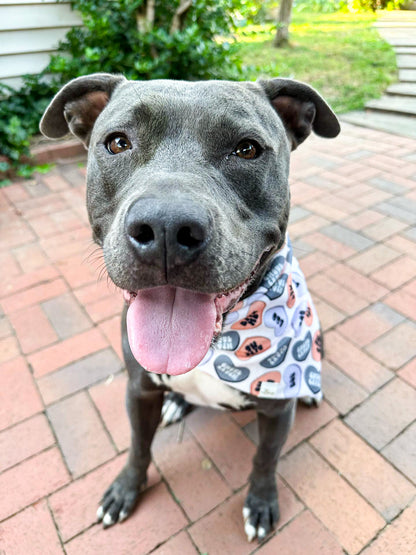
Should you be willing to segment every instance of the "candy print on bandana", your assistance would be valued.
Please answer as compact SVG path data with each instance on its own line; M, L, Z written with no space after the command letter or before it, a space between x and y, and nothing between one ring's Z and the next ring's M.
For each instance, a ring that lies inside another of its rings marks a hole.
M285 245L274 257L266 274L257 290L251 295L236 305L226 316L222 332L214 345L197 368L225 382L232 387L261 398L279 399L308 396L321 399L321 373L322 341L318 317L307 288L306 282L297 260L293 255L290 242L287 237Z

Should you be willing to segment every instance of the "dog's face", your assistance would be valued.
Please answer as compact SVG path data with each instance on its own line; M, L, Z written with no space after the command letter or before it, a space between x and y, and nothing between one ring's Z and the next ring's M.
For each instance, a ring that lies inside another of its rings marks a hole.
M306 138L312 130L323 136L332 137L340 132L337 119L322 98L309 86L293 81L279 79L256 83L155 81L137 82L106 74L98 74L73 80L57 94L43 117L40 130L48 137L60 137L70 130L88 146L87 206L95 240L102 246L108 274L132 304L128 316L130 344L135 355L145 367L158 372L181 373L194 367L206 353L214 333L220 329L222 315L244 292L249 283L284 242L289 210L288 172L290 151ZM143 357L139 355L164 340L157 328L178 328L167 341L162 358ZM155 323L147 334L141 331L150 321ZM196 346L184 354L189 341ZM180 334L187 334L187 342L180 340Z

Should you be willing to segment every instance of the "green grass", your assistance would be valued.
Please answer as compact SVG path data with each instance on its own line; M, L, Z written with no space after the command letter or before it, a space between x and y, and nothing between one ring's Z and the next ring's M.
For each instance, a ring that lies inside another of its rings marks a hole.
M272 25L254 26L243 29L238 36L239 53L246 68L246 78L252 80L261 77L288 77L307 82L320 91L337 113L362 108L367 100L379 97L390 83L396 80L397 71L394 53L390 45L382 40L372 25L376 18L373 14L309 14L294 14L290 28L290 45L283 48L275 48L272 43L275 31Z

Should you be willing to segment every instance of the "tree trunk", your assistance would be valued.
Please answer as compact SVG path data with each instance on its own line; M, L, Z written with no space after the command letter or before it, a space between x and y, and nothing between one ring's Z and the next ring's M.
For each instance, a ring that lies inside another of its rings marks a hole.
M274 41L274 46L279 47L287 44L289 40L289 27L290 23L293 0L281 0L278 17L277 24L277 30Z

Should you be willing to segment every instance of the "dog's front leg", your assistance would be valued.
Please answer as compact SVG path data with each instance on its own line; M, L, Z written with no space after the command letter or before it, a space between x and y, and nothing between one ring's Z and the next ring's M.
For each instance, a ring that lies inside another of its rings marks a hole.
M147 479L147 471L151 458L150 447L160 419L163 397L163 391L157 390L146 390L136 381L130 380L127 389L127 409L131 427L132 441L127 463L123 469L105 493L102 499L97 514L98 519L103 521L104 528L118 522L125 520L131 513L135 507L140 493L146 485ZM146 378L142 373L141 377Z
M270 406L266 405L265 410L257 409L259 437L259 445L253 461L253 468L249 481L250 486L248 495L244 504L243 513L245 525L245 532L250 542L257 536L260 540L266 537L275 526L280 517L276 483L276 467L281 450L286 440L293 421L296 407L296 400L283 401L279 407L273 407L273 412L269 410Z

